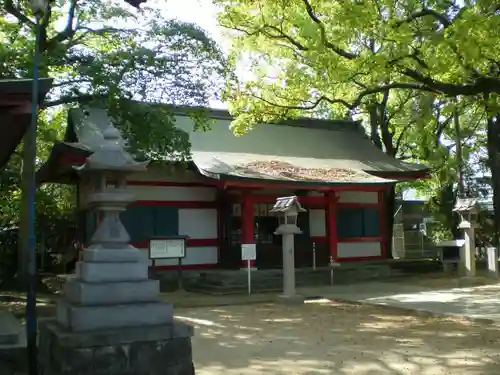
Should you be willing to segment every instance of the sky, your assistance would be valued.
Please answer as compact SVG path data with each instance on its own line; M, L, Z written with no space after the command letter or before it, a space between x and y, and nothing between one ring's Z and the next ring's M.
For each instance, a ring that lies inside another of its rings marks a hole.
M225 50L227 50L228 44L224 39L222 35L223 28L219 27L216 17L216 8L211 0L149 0L147 4L151 7L159 8L165 11L165 18L177 19L181 21L194 23L202 28Z

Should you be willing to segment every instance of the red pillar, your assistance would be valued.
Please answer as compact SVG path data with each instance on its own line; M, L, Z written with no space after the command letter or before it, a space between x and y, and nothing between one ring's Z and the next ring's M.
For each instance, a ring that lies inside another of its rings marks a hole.
M255 243L254 236L254 203L253 198L250 194L246 193L242 195L241 214L241 232L242 230L241 243L244 244L251 244ZM241 268L247 268L247 261L241 261ZM250 261L250 265L252 268L255 267L255 261Z
M387 234L386 211L386 207L384 197L384 191L378 191L378 206L379 220L380 230L381 244L380 242L381 248L381 257L385 259L387 256L387 249L388 241Z
M225 249L225 220L227 215L225 215L225 208L226 198L225 193L222 189L218 189L217 194L217 231L218 247L217 251L218 255L218 264L221 264L222 251L226 250Z
M326 199L326 208L325 212L326 218L326 229L328 244L329 251L332 258L335 263L338 259L337 252L338 237L337 228L337 199L336 195L334 191L330 191L325 193Z

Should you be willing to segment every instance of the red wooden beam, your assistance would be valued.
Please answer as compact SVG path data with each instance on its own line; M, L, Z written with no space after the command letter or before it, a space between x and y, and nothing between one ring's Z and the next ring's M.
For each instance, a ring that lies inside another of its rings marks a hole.
M130 206L161 206L181 208L217 208L218 205L216 201L173 201L151 200L140 200L131 203Z
M354 183L336 186L315 185L312 183L309 185L301 185L286 183L273 184L262 182L236 181L224 181L224 187L229 188L258 188L256 189L264 188L279 189L302 190L313 190L326 192L329 191L368 191L377 192L377 191L390 189L391 185L387 184L369 185Z
M387 235L386 212L386 208L384 196L384 192L378 192L378 204L379 220L381 240L380 245L381 243L381 255L383 258L387 258L387 247L389 239L388 239Z
M328 237L328 246L331 258L335 262L338 256L338 250L337 246L338 242L337 221L337 215L338 211L337 206L338 198L333 190L326 193L325 197L327 201L326 204L325 217L327 237Z

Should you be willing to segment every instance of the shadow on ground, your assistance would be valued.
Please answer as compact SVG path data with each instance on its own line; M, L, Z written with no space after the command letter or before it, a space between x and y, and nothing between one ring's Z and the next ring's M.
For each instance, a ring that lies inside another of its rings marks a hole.
M356 375L395 374L430 375L451 374L486 375L499 373L500 357L497 349L500 342L500 328L492 325L483 325L462 321L425 317L392 311L382 308L322 301L298 307L289 307L278 305L262 305L176 310L180 319L195 325L196 333L193 343L196 368L199 375L234 374L252 375L275 374L340 374Z

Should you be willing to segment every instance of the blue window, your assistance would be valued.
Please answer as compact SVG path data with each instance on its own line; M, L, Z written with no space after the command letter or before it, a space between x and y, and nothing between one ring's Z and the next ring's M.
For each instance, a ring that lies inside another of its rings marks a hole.
M133 205L128 207L126 211L121 214L121 219L130 236L132 242L143 242L147 241L154 236L159 236L178 235L178 209L174 207L156 206L137 206Z
M138 206L132 205L126 208L127 210L121 213L121 220L126 229L127 230L132 242L142 242L146 241L155 234L154 206Z
M174 207L164 207L160 206L158 207L154 207L154 236L163 236L178 235L179 222L178 221L178 209Z
M339 239L343 239L365 237L377 237L381 235L380 228L379 212L377 208L363 208L339 208L337 219L337 230Z
M84 226L84 243L89 243L97 228L97 212L94 210L85 210L84 213L84 219L85 219L83 224Z

